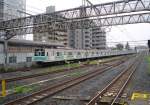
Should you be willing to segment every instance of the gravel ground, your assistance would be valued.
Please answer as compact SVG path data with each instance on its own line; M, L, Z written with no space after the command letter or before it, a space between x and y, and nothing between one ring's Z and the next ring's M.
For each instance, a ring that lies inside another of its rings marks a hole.
M55 75L53 74L39 78L37 78L43 80L53 78L57 78L57 79L52 80L42 83L39 84L34 87L36 89L33 89L33 91L22 94L21 93L10 95L0 101L0 103L5 103L14 99L15 99L28 95L28 94L33 92L38 91L47 87L61 82L66 81L71 78L75 78L77 76L73 77L70 77L72 76L68 77L58 78L57 77L61 76L60 77L67 74L72 73L70 74L75 73L81 72L85 74L85 73L98 69L100 69L108 66L106 65L102 65L104 66L100 65L99 66L97 65L95 66L87 67L72 71L64 72L66 73L55 74ZM35 82L40 81L35 78L32 79L28 79L30 80L27 82L31 83L31 81L37 81ZM28 81L27 80L25 81L15 82L18 84L24 84ZM112 64L116 63L114 62L112 63L110 64Z
M69 73L74 73L72 72L76 73L74 72L85 71L85 70L89 71L93 70L93 69L92 65L91 67L80 68L80 69L68 71L59 73L53 74L48 75L34 78L30 79L22 80L24 81L18 81L14 83L18 85L22 85L31 83L32 82L30 81L35 82L47 79L54 78L60 76L65 75ZM60 77L58 80L54 79L56 80L52 80L49 82L43 83L37 86L39 87L35 90L30 92L33 92L47 87L48 86L58 83L64 81L68 80L68 78L64 78L60 79ZM3 100L2 99L0 103L4 103L14 99L22 97L27 95L30 93L27 93L23 94L16 94L8 96L4 99ZM10 83L9 86L12 87L10 86L15 84L13 83ZM103 67L105 67L108 65L104 65ZM102 67L102 66L98 66L98 67ZM95 66L94 69L96 69L95 67L97 66ZM114 61L113 63L115 63ZM105 81L105 78L104 79Z
M0 78L3 78L1 79L6 78L12 78L16 77L25 76L33 74L37 74L42 73L49 72L54 69L50 67L45 67L47 68L39 68L28 71L19 71L15 72L5 73L0 74ZM61 67L58 69L62 68L60 69L68 69L68 67L59 66L57 67Z
M70 73L73 74L71 73L76 73L80 71L89 72L93 70L94 69L105 67L107 66L92 66L90 67L87 68L87 67L72 71L65 72L61 73L53 74L42 77L37 77L32 79L28 79L23 81L18 82L17 80L16 84L18 85L31 83L31 81L34 82L41 81L39 80L44 80L52 78L54 78L65 75ZM46 83L41 83L34 88L37 88L30 92L34 92L42 89L47 87L48 86L58 83L60 83L60 82L68 80L70 78L75 78L73 77L62 77L64 78L59 78L45 82ZM23 94L16 94L7 96L4 100L3 98L3 102L2 99L0 103L4 103L9 101L13 99L19 98L25 96L29 94L29 92L26 94L27 93ZM12 84L8 84L10 85L14 85L14 83L10 83Z
M59 93L52 97L62 96L69 97L74 97L77 99L69 100L63 100L55 99L51 97L48 98L36 104L37 105L84 105L85 103L84 101L80 101L80 98L90 98L94 96L98 91L103 89L106 85L122 71L122 69L126 68L126 66L130 63L131 63L132 60L128 61L130 62L127 62L124 64L118 67L116 67L97 76L93 78L83 82L75 86L65 90Z
M51 74L43 76L41 76L33 78L26 79L19 81L18 81L7 83L7 87L9 87L6 89L9 89L17 86L29 84L44 80L45 80L58 77L66 75L72 73L74 73L87 70L90 70L88 71L93 70L93 66L96 67L94 65L92 66L88 67L90 66L80 68L78 69L70 70L63 72ZM116 62L117 61L110 63L108 64L112 64ZM106 67L106 65L103 65L103 67ZM57 78L60 79L62 78ZM101 67L100 65L99 67ZM0 88L1 90L1 86Z
M86 69L92 70L93 69L92 65L91 67L85 67L78 69L70 70L63 72L51 74L51 73L47 75L37 77L26 79L19 81L9 83L7 87L10 87L16 85L23 85L32 83L44 80L57 77L65 75L71 73L75 73L81 71L88 70Z

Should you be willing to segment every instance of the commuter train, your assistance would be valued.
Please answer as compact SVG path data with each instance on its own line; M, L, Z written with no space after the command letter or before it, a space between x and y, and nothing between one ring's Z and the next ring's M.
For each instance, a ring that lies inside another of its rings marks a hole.
M38 62L53 62L60 61L75 60L85 59L98 58L102 57L115 56L120 55L133 54L137 52L134 50L121 50L123 51L117 50L85 50L69 49L47 49L41 48L39 49L35 49L35 53L33 57L33 61Z

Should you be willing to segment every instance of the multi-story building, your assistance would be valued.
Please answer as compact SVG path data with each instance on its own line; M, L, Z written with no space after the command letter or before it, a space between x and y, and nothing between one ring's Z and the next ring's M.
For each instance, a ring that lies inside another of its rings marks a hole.
M54 43L58 43L58 42L62 44L63 45L67 46L68 45L67 42L68 42L67 39L68 38L67 31L65 30L59 30L59 27L58 29L56 25L54 28L53 26L53 31L39 33L39 31L38 33L34 27L33 31L34 29L33 33L34 31L33 40L35 41L50 42ZM50 13L55 12L55 6L50 6L46 8L46 13ZM62 18L61 14L60 16L57 17Z
M46 13L50 13L55 12L55 6L48 6L46 9Z
M106 49L106 34L105 30L102 29L102 28L96 27L98 28L92 28L92 49Z
M92 47L92 39L91 41L92 37L92 34L90 29L82 29L84 30L80 29L76 29L74 30L68 30L68 35L69 35L68 39L70 39L68 41L69 47L77 49L91 49Z
M95 28L93 27L91 28L76 29L72 29L68 30L68 40L69 38L68 43L69 47L77 49L105 49L106 47L106 33L102 28L96 27ZM85 7L81 8L80 13L80 17L86 17L86 9L83 8ZM84 20L85 24L87 20L88 21L88 19ZM82 22L81 25L82 27ZM88 22L86 23L88 24Z
M86 29L79 29L69 30L68 33L69 37L68 38L69 40L68 41L69 47L77 49L105 49L106 47L106 32L100 28L90 28Z
M0 0L0 21L4 21L16 18L23 17L25 16L26 6L26 0ZM18 35L15 37L13 38L20 39L24 39L25 37L25 35L20 35L22 36Z

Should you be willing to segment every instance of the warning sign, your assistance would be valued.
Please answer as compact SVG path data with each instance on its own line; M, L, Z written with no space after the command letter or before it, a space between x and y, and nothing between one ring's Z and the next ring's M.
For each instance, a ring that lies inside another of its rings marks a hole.
M136 92L132 94L131 100L140 100L138 99L142 100L146 100L150 99L150 93L146 94L147 93L138 93Z

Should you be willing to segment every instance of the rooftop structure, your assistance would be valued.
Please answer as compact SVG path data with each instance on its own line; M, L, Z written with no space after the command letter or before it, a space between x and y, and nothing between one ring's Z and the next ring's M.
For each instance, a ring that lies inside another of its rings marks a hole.
M58 43L54 43L42 42L34 41L24 40L20 40L12 39L8 41L8 47L9 45L22 46L28 46L32 47L30 46L37 47L46 47L51 48L64 47L62 44ZM4 43L4 40L0 39L0 43Z

